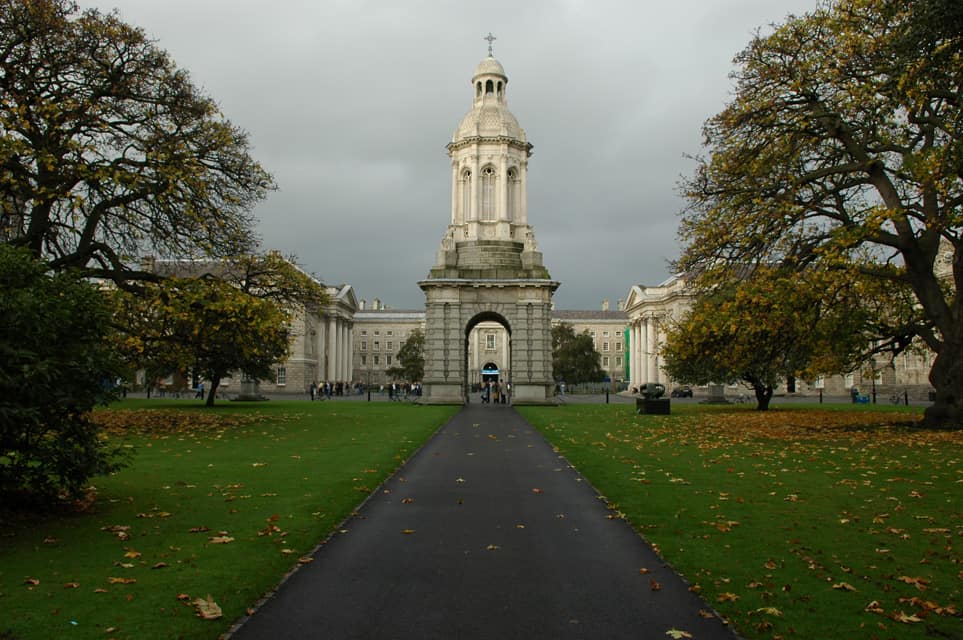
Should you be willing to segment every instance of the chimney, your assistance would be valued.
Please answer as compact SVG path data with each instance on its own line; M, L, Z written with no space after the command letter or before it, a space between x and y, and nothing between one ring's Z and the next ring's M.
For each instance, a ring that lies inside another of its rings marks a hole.
M625 300L619 298L618 303L618 311L625 311Z
M359 302L359 309L362 311L366 310L366 300L362 299Z
M610 302L607 298L602 300L602 311L607 313L610 309Z
M381 309L381 305L380 301L378 298L374 298L372 301L372 310L376 311Z

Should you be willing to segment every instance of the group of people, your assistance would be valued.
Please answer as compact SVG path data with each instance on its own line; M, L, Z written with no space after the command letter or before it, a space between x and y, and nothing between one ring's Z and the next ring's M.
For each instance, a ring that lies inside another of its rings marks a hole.
M317 383L312 382L309 388L310 398L312 401L316 400L329 399L336 397L348 396L352 394L352 389L357 395L361 393L362 386L360 383L338 382L332 382L326 381Z
M335 397L344 397L354 395L362 395L366 390L366 385L360 382L326 382L312 382L308 389L311 400L323 400ZM422 392L422 387L420 383L399 383L395 382L386 385L382 384L376 387L382 396L387 392L391 401L406 399L412 396L420 396Z
M487 381L482 385L481 400L482 403L507 404L510 393L510 384L506 383L504 387L496 381Z

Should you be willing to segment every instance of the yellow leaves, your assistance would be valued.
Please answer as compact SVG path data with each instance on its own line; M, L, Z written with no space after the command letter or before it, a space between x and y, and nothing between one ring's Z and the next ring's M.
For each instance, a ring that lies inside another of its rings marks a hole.
M717 602L734 602L740 600L739 596L733 593L729 592L722 592L717 598Z
M852 585L848 583L844 582L840 582L832 585L832 589L854 592L858 590Z
M214 620L222 617L222 611L218 604L213 599L209 593L206 598L197 598L192 603L196 611L196 615L201 618L207 620Z
M912 577L903 575L898 577L897 580L914 586L921 591L926 590L926 589L930 582L930 580L919 577Z
M405 529L401 531L403 534L408 535L414 534L417 531L413 529Z
M675 640L681 640L692 639L693 637L691 634L685 631L673 628L666 632L666 635Z
M214 536L209 538L208 542L211 544L227 544L232 542L236 539L230 536L224 535L220 535L218 536Z
M108 577L108 584L133 584L137 582L137 578L113 577Z

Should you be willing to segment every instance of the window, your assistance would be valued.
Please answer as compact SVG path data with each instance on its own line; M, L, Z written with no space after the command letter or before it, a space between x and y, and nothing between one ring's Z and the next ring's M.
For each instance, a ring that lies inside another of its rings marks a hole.
M373 346L373 350L375 351L379 351L380 349L380 342L378 341L374 341Z
M360 334L362 336L367 336L367 330L362 330Z
M387 351L393 351L393 341L387 341L386 346Z
M276 380L277 385L286 385L286 367L278 367L276 371Z
M609 337L610 335L609 331L604 331L603 333L603 337Z
M388 330L386 333L386 336L390 337L393 336L393 332L392 330Z
M606 341L606 342L603 343L603 352L608 352L609 350L610 343Z
M519 194L520 186L517 172L515 168L510 168L507 175L508 181L508 185L507 195L508 199L506 217L509 220L514 220L518 217L517 213L518 205L520 198Z
M597 336L597 334L596 330L591 330L590 334L593 339L594 340Z
M364 366L367 364L367 355L363 354L361 356L361 365Z
M486 350L496 350L496 336L493 334L486 334Z
M379 355L375 354L373 357L373 364L377 366L378 365L380 364L380 359Z
M495 193L496 173L493 167L489 166L482 169L481 184L481 221L494 221L496 209L496 197Z
M620 357L616 357L615 362L615 366L620 368L621 366L622 368L622 358Z
M622 350L622 343L620 342L616 342L615 345L615 351L617 352L621 352Z
M610 365L609 357L604 355L603 360L603 367L607 369Z
M471 202L471 182L472 176L471 171L467 170L462 175L462 179L460 185L462 190L462 194L461 202L463 219L467 221L472 219Z
M360 350L362 351L366 351L367 349L367 341L362 340L361 343Z
M381 335L379 330L375 330L377 331L374 331L374 335L377 336Z
M391 354L387 354L385 358L385 364L389 367L392 363L392 356Z

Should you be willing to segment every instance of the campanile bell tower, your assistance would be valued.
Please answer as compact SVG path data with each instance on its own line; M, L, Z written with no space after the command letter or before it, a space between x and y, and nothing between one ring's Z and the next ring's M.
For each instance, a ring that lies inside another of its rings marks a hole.
M551 330L551 298L559 283L551 280L536 244L533 228L528 224L526 183L528 163L533 147L507 104L507 74L492 54L489 34L489 55L479 63L471 80L471 108L462 119L446 148L451 159L451 215L434 266L420 285L426 296L425 392L423 398L428 403L459 403L469 400L467 377L467 340L472 328L482 321L495 321L504 326L510 337L510 370L502 372L501 384L511 388L511 399L517 403L549 403L553 397Z

